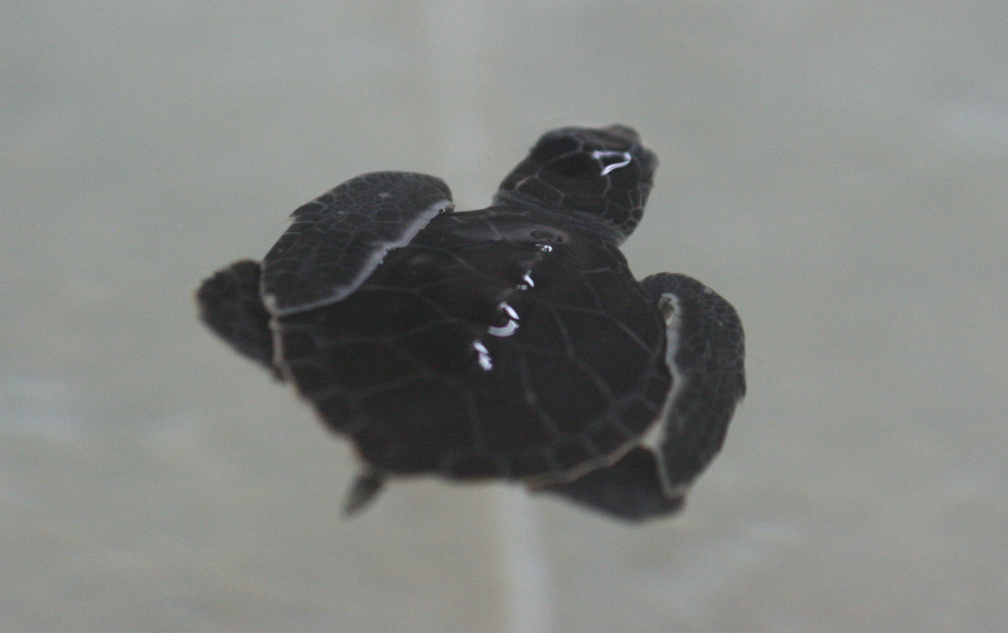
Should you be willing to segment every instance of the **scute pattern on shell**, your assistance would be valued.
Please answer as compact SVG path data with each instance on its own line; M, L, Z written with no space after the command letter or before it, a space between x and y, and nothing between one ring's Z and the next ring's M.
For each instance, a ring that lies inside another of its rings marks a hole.
M313 405L328 428L352 441L363 465L344 508L349 514L365 506L392 476L434 474L457 480L508 478L622 519L639 520L672 514L681 507L688 487L719 451L736 405L745 393L743 330L733 306L707 287L683 275L662 272L637 282L618 246L639 224L658 162L631 128L617 125L598 129L568 127L546 133L504 181L489 208L455 213L447 185L433 176L403 172L374 172L353 178L293 212L291 225L261 262L241 259L205 280L196 294L202 320L232 347L290 384Z
M350 435L370 465L389 472L438 472L453 479L486 477L562 479L573 470L600 464L643 433L657 416L669 387L669 372L663 361L664 326L658 314L645 309L645 296L615 246L569 232L545 254L531 233L561 235L561 226L550 232L549 215L498 208L438 217L406 248L393 252L379 270L344 301L316 310L280 317L277 329L287 371L304 396L315 403L326 422L336 431ZM500 334L508 313L517 318L514 330ZM533 280L534 288L521 289L523 279Z

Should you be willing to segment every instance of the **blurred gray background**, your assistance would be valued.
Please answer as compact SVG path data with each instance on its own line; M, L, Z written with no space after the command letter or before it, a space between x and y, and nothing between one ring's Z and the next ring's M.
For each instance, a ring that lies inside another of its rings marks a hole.
M592 2L297 2L267 7L241 2L6 2L0 12L3 63L0 72L0 201L0 631L333 632L668 632L1004 631L1008 625L1008 427L1008 292L1008 4L1001 2ZM667 269L696 276L734 302L747 326L749 390L720 457L695 487L684 514L672 520L632 527L506 486L459 487L427 479L393 486L366 514L345 522L338 512L355 465L348 444L328 435L294 394L214 339L197 321L191 293L202 278L235 258L265 254L295 207L351 176L374 169L422 170L447 179L460 209L484 207L500 180L544 130L565 124L616 122L634 125L662 160L645 221L624 249L639 276Z

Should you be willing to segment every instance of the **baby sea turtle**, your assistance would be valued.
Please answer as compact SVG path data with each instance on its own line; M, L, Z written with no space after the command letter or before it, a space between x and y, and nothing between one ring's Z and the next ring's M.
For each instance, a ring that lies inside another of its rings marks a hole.
M502 183L489 209L454 213L449 188L440 179L416 173L375 172L353 178L293 212L291 225L260 263L239 260L203 282L197 295L203 321L239 352L261 363L312 403L328 427L353 441L365 467L348 496L347 511L356 511L372 498L388 477L430 473L457 480L506 479L563 496L618 517L636 520L673 513L681 506L688 486L720 449L730 419L745 390L742 326L732 305L704 285L684 275L661 273L636 281L618 247L639 224L658 161L632 129L619 125L601 129L567 127L546 133Z

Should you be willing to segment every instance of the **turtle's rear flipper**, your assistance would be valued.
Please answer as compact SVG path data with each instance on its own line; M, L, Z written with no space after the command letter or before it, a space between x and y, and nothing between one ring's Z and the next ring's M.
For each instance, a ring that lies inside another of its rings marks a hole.
M281 374L273 364L273 340L269 324L270 317L260 297L260 263L250 260L241 260L219 271L204 281L195 295L200 308L200 316L204 323L238 352L268 368L276 377L281 378Z

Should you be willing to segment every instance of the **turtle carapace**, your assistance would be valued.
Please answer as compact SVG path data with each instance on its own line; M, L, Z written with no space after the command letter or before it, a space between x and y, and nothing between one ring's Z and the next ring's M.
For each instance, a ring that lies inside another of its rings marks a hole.
M328 428L352 441L364 466L347 502L349 511L364 506L389 478L427 473L457 480L507 479L562 496L615 516L634 520L671 514L681 506L687 488L720 449L732 414L745 391L742 326L732 306L709 288L683 275L662 273L636 281L618 247L640 223L657 161L630 127L615 126L599 129L565 127L545 134L502 183L489 208L455 212L448 187L440 179L416 173L377 172L355 177L294 211L291 225L261 261L239 260L206 280L196 294L204 322L234 348L288 382L313 405Z

